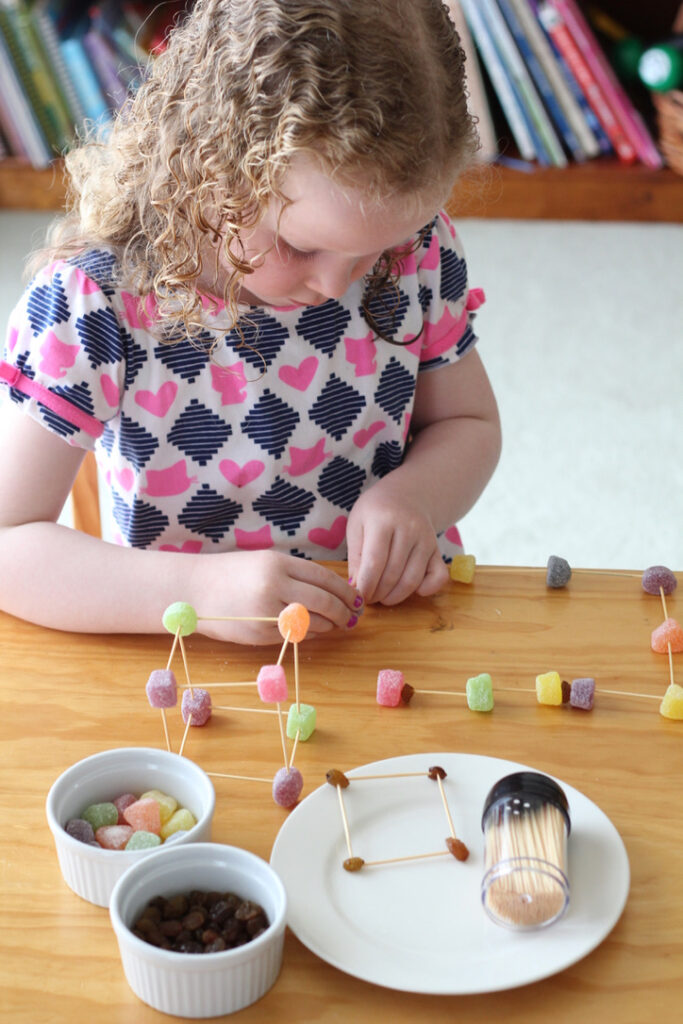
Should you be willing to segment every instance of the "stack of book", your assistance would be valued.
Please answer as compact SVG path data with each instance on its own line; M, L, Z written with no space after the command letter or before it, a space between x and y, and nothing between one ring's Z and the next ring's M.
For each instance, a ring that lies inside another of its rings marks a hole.
M47 167L56 157L66 152L86 125L106 126L132 90L136 89L153 54L162 46L166 30L184 4L125 3L106 0L96 5L75 0L0 0L0 155L21 157L37 168Z
M664 163L646 124L609 63L592 28L575 0L450 0L448 5L466 51L471 113L477 117L484 160L505 159L491 111L490 97L495 97L521 158L544 166L563 167L570 161L583 161L611 152L627 165L639 161L655 169Z

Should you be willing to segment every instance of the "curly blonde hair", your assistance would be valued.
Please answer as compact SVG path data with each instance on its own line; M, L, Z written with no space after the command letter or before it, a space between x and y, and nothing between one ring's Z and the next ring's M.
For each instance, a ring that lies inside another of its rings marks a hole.
M280 185L291 161L298 154L314 155L333 180L347 184L360 181L371 198L449 186L474 155L478 144L474 123L467 112L463 52L445 6L438 0L199 0L168 36L166 49L152 61L145 82L115 120L105 139L92 134L66 156L69 186L68 213L51 231L49 257L66 256L91 245L105 245L117 252L120 283L141 296L154 294L158 309L157 328L169 339L182 329L195 338L205 323L196 281L209 273L235 324L239 325L238 300L241 281L251 272L241 241L242 232L256 225L274 195L284 201ZM368 278L366 298L378 295L396 276L399 257L385 252ZM219 248L230 270L219 282ZM212 268L205 265L207 251L215 254Z

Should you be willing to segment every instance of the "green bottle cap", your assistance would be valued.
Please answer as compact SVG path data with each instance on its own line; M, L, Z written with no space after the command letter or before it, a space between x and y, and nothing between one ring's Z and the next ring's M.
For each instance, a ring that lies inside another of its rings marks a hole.
M672 45L662 44L650 48L645 51L640 59L638 66L639 76L646 86L657 91L666 91L680 87L683 83L683 53Z
M634 36L628 35L613 43L611 54L611 59L619 75L628 80L637 80L639 76L638 67L641 58L646 48L645 44Z

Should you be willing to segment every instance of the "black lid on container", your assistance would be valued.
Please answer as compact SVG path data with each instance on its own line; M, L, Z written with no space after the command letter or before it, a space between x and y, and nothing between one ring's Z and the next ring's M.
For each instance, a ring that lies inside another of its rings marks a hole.
M536 772L524 771L511 774L502 778L495 783L489 792L485 800L482 816L482 831L487 814L491 807L500 800L511 797L536 797L554 805L561 811L566 821L568 834L571 828L568 800L563 790L554 780L547 776Z

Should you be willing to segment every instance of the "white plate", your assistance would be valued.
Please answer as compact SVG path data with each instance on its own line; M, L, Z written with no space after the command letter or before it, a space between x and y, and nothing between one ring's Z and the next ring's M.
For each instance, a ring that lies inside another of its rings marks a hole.
M545 978L580 960L604 940L621 915L629 890L629 863L621 837L605 814L582 794L557 778L568 798L572 825L568 846L568 872L571 886L570 905L563 919L542 930L520 933L497 926L485 915L480 896L483 861L482 809L490 787L506 774L533 768L493 757L453 753L437 753L396 757L347 771L343 765L336 765L348 775L425 771L437 764L447 771L444 787L455 830L471 851L467 862L459 862L450 856L368 868L351 874L341 866L348 854L337 790L326 783L309 795L290 815L277 835L270 862L283 880L288 896L288 925L303 944L328 963L365 981L399 990L435 994L473 994L508 989ZM343 791L353 853L369 861L441 850L450 831L437 785L426 777L362 782Z

